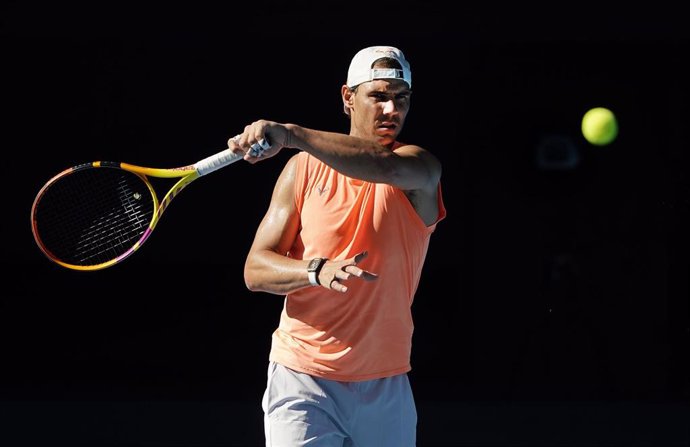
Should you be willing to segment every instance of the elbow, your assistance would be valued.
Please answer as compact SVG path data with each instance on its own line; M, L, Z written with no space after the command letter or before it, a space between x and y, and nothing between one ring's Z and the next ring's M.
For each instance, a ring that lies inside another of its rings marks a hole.
M248 290L252 292L255 292L259 290L257 284L253 282L252 282L246 278L245 279L245 285Z
M250 291L254 292L260 290L259 279L258 275L256 274L255 270L246 265L244 269L244 279L245 287Z
M259 291L263 290L260 287L258 282L253 278L252 277L245 274L244 280L246 288L250 291L253 292Z

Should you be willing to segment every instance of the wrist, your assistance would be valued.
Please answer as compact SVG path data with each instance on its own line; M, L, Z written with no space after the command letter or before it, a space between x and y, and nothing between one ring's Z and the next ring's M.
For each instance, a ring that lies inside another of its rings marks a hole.
M318 257L313 259L308 263L307 269L309 281L312 286L321 286L319 279L319 274L323 266L327 260L327 258Z
M288 123L284 125L285 131L286 129L286 134L284 143L284 147L293 148L297 148L295 135L294 133L298 125Z

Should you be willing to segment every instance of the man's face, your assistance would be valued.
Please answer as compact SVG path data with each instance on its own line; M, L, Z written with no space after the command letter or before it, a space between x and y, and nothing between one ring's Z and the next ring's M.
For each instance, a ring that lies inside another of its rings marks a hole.
M386 145L392 143L401 131L410 106L411 91L403 80L386 80L382 79L363 83L357 87L350 110L352 135L366 138L374 138L381 144Z

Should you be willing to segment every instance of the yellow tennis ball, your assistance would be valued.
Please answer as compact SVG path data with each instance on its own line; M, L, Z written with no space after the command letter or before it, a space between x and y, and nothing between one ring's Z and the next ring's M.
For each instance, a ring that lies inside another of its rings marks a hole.
M581 127L583 135L588 142L594 145L601 146L607 145L614 141L618 134L618 125L616 117L611 110L603 107L596 107L587 111L583 117Z

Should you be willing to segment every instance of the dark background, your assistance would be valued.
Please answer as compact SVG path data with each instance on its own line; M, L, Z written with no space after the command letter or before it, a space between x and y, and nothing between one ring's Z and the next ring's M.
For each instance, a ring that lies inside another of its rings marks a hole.
M688 275L688 57L690 32L681 12L656 4L641 9L562 4L549 8L490 6L451 10L440 4L413 1L391 4L265 3L231 7L142 3L48 4L9 2L1 6L4 206L0 314L0 439L10 445L262 445L261 401L270 339L282 305L281 297L246 291L242 277L244 258L270 197L272 186L290 150L261 165L235 164L193 184L176 199L145 246L124 263L100 272L73 272L49 263L34 244L29 219L32 200L44 182L64 167L94 160L114 160L155 167L182 166L217 152L250 121L263 118L331 131L349 131L338 94L351 57L362 46L388 44L401 47L413 66L413 106L400 139L425 146L444 162L443 189L448 216L435 231L413 310L416 324L411 377L420 408L419 445L688 445L690 331ZM621 133L611 145L595 148L580 133L581 115L596 105L616 112ZM543 144L554 136L570 142L578 163L571 169L548 169L540 162L558 160L558 147Z

